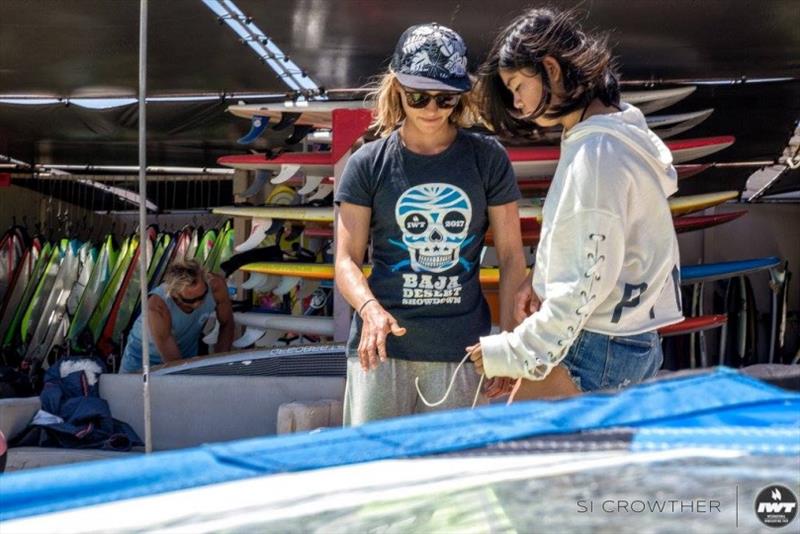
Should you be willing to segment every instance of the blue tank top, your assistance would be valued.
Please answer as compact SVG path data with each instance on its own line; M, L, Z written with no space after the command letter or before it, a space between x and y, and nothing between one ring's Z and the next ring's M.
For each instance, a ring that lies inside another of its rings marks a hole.
M168 293L164 284L160 285L148 294L158 296L165 302L171 318L171 332L180 350L182 358L188 358L196 356L199 350L199 342L202 330L207 320L216 312L216 302L212 294L208 280L205 281L209 285L209 289L201 306L189 313L182 310ZM142 317L140 313L131 329L121 363L121 372L137 372L142 370ZM150 359L150 365L158 365L164 362L153 340L151 335L148 340Z

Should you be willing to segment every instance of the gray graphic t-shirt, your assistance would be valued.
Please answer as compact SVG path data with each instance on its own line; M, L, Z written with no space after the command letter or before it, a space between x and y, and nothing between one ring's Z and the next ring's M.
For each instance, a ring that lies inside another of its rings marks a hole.
M350 158L341 177L335 201L371 207L372 272L367 282L379 302L408 331L404 337L388 336L387 353L390 357L409 360L455 362L463 358L465 348L490 331L490 313L479 284L480 256L489 222L488 207L516 201L520 195L508 156L496 139L460 130L452 145L435 156L420 155L405 149L396 130L389 137L365 145ZM360 338L361 320L355 313L347 348L348 356L355 357Z

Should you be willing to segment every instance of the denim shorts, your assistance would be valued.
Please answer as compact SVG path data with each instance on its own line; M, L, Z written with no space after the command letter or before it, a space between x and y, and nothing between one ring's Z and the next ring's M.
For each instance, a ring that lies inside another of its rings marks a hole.
M661 367L663 360L660 338L655 331L629 336L610 336L583 330L578 336L562 362L569 370L577 386L583 391L591 391L607 389L620 389L653 377Z

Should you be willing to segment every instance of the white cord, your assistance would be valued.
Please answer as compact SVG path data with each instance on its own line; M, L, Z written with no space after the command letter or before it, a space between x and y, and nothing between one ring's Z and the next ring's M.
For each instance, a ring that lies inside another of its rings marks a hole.
M472 408L474 409L477 403L481 390L483 380L485 376L484 374L481 374L476 392L471 407Z
M443 397L438 402L429 402L422 393L419 384L420 377L415 377L415 387L420 398L427 407L436 407L444 403L449 396L456 379L457 374L470 355L471 354L466 354L457 367L452 376L447 389ZM482 386L484 375L482 374L480 378L477 390L473 401L472 408L476 406Z

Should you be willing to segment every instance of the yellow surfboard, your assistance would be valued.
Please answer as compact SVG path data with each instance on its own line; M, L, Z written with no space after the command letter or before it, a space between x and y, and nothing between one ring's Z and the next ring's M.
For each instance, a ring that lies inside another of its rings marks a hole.
M333 280L334 276L334 264L297 263L275 262L260 262L245 265L241 269L247 272L252 272L276 276L290 276L308 279L323 280ZM492 268L481 268L480 277L481 284L498 284L499 280L500 272L499 268L494 267ZM371 266L364 266L362 269L365 275L369 276L371 272Z
M333 207L274 206L231 206L212 208L212 212L219 215L258 218L263 219L279 219L326 223L333 223ZM670 199L669 204L673 216L680 216L703 210L739 197L739 192L734 190L721 192L685 196ZM524 219L534 219L541 222L542 214L542 206L522 204L520 208L520 217Z

